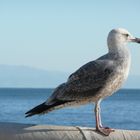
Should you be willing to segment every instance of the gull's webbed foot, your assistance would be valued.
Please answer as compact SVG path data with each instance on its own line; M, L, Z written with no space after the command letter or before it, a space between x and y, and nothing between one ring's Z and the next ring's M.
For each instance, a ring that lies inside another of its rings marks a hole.
M110 133L115 131L115 130L108 127L99 127L95 129L97 130L95 131L97 131L105 135L105 136L109 136Z

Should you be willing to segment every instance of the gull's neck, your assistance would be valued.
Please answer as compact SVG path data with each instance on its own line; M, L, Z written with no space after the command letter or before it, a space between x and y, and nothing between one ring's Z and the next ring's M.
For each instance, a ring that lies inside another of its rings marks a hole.
M122 44L124 45L118 44L114 45L113 43L113 46L108 46L109 50L109 54L114 55L119 58L125 58L123 59L127 58L125 59L130 58L130 54L129 50L127 46L127 44Z

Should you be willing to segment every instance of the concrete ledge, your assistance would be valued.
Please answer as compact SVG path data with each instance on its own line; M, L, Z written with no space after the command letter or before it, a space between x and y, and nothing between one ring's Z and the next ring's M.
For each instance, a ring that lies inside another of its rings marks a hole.
M33 125L27 124L9 123L0 123L0 140L140 140L140 131L121 130L117 130L114 132L109 135L111 136L104 136L96 132L94 128L77 127L61 126L42 125Z

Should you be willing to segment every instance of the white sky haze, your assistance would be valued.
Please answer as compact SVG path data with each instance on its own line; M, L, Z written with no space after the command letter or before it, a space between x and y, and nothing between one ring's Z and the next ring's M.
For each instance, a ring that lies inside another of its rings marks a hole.
M123 0L114 1L110 0L106 1L96 0L40 0L23 0L25 1L16 0L10 1L12 0L0 0L0 64L21 65L25 65L50 70L55 70L67 72L72 72L81 66L89 61L93 60L107 52L106 40L108 33L112 28L116 28L121 27L125 28L133 35L140 38L140 15L139 17L140 9L140 0ZM137 60L140 60L140 45L136 44L129 44L132 54L132 63L131 74L136 75L140 75L140 62Z

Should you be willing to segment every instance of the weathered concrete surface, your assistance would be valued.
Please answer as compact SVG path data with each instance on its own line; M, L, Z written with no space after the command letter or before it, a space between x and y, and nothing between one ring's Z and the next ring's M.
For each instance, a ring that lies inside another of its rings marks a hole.
M21 124L13 123L0 123L0 140L140 140L140 131L122 130L116 130L109 135L111 136L104 136L96 132L94 128L77 127L61 126L40 125Z

